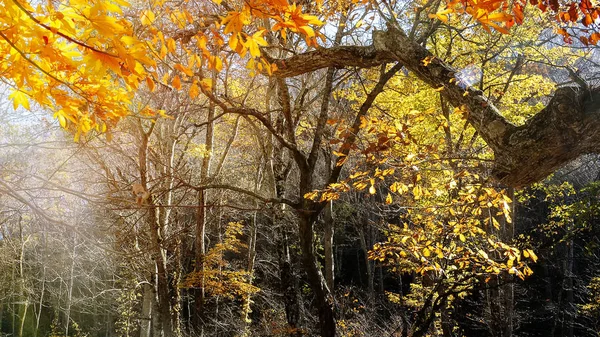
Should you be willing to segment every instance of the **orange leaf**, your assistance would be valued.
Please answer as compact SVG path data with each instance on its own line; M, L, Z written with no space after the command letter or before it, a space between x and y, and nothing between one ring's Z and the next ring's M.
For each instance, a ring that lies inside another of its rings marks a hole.
M181 88L181 81L179 76L177 74L172 81L172 86L178 90L182 89Z
M150 76L147 76L145 80L149 90L152 92L155 90L155 84L153 80Z
M192 70L187 67L186 67L179 63L178 63L173 67L176 69L182 72L188 76L192 77L194 74Z
M195 98L199 95L199 91L200 91L198 86L197 85L196 81L194 81L190 87L189 92L189 94L190 98L194 99Z

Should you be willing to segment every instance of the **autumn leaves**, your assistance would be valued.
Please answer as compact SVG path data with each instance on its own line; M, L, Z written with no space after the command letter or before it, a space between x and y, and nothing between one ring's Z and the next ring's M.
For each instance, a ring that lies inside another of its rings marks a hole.
M31 101L51 110L62 126L75 134L75 139L93 130L106 132L125 116L136 110L131 103L142 82L150 92L159 84L181 91L187 82L189 97L195 98L203 91L210 91L213 84L211 79L202 75L204 70L223 71L227 47L247 62L247 68L270 74L277 68L262 57L260 48L267 46L265 34L271 30L285 39L290 32L304 36L307 45L316 46L318 37L323 37L311 27L323 24L316 16L304 14L301 7L281 0L261 1L242 1L221 6L219 1L203 1L199 7L189 6L174 7L157 0L144 9L134 9L125 1L100 0L92 2L77 0L60 3L50 2L34 6L26 1L12 0L0 0L0 6L4 9L0 15L0 53L6 56L0 67L0 76L10 84L14 108L23 107L29 110ZM181 38L176 32L194 27L187 38Z
M505 0L450 0L442 10L428 16L448 23L450 13L467 14L488 31L492 28L504 34L508 34L511 27L516 24L522 24L525 16L524 12L528 1L524 0L509 1ZM566 43L572 43L573 33L568 31L569 27L580 24L585 28L576 34L578 39L586 45L596 45L600 39L600 35L597 31L598 26L596 22L600 14L600 8L589 0L559 2L559 0L529 0L530 4L536 7L557 23L556 33L562 35Z

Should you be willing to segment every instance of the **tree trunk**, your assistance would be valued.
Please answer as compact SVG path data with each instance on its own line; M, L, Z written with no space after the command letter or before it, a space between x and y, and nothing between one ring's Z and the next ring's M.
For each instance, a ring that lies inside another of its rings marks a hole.
M142 299L142 303L140 325L140 337L151 337L151 328L152 306L154 294L151 284L145 283L141 286L143 287Z
M174 332L171 321L170 300L168 278L166 267L166 258L164 250L161 245L162 241L162 238L155 214L156 211L153 206L150 212L150 229L153 248L153 259L155 263L156 269L158 304L158 311L163 332L164 337L168 337L172 336Z
M196 272L204 272L205 265L203 260L206 253L205 239L207 222L206 211L206 191L202 189L198 191L198 204L196 224L195 261L195 268ZM214 132L214 126L213 122L216 108L215 104L211 100L208 110L205 139L205 149L206 153L203 158L200 173L200 184L205 184L210 174L210 168L213 148ZM200 324L200 327L203 332L203 323L205 295L204 274L201 278L201 283L196 294L196 325ZM213 72L213 81L216 82L215 75Z
M565 280L564 285L566 293L566 303L564 307L567 309L563 311L565 316L566 316L564 320L566 324L566 334L563 330L563 336L572 337L574 336L574 328L576 309L575 309L578 304L574 303L574 299L573 264L574 253L573 248L574 243L572 239L571 239L566 242L566 248L567 252L565 262L565 266L564 270ZM567 231L571 230L567 227Z
M69 335L71 309L73 288L75 259L76 249L76 234L74 234L73 241L73 249L72 253L70 273L69 282L69 287L67 291L66 317L65 328L65 336L68 337Z
M372 269L372 264L368 257L369 245L367 242L365 231L365 227L369 228L371 226L362 224L357 224L357 229L359 236L362 252L363 250L363 257L366 269L367 276L368 282L368 289L370 300L374 300L374 277Z
M161 335L162 322L161 321L161 315L159 309L159 303L157 298L156 289L156 284L152 289L154 293L152 297L152 308L151 313L152 311L151 320L151 329L152 327L151 337L160 337Z
M335 272L333 247L334 241L334 221L332 211L333 202L331 200L325 208L324 217L324 252L325 258L324 262L325 274L327 285L330 291L333 291L334 287L334 272Z
M334 337L336 333L336 324L334 314L333 300L317 262L314 250L314 234L313 230L315 221L314 216L299 213L299 229L300 245L302 252L302 260L304 268L307 274L310 285L315 297L315 303L318 312L319 320L320 333L322 337Z
M162 329L164 337L172 337L174 331L172 325L170 303L169 287L166 262L166 253L162 246L162 229L159 220L159 210L155 203L154 197L150 194L146 202L147 206L148 221L150 233L152 258L154 262L155 266L157 300L159 319ZM156 123L152 124L149 130L145 132L140 122L139 127L141 142L139 149L139 163L141 184L147 192L148 190L147 161L148 141Z
M25 245L28 240L24 240L23 235L22 220L23 219L19 218L19 228L20 244L19 265L20 287L20 292L22 304L20 310L20 318L19 337L23 337L23 331L25 323L27 313L29 305L29 297L26 291L26 287L24 271L24 253ZM71 274L72 277L72 271Z
M203 273L205 268L204 263L204 256L206 252L205 240L206 230L206 213L205 190L198 191L198 198L197 196L198 203L195 238L195 271ZM199 287L196 291L194 325L203 329L204 306L205 298L204 276L202 275Z
M286 315L287 323L289 326L291 336L300 336L302 332L300 324L300 307L297 289L297 280L294 276L289 254L289 248L287 235L284 229L280 227L278 235L278 241L277 248L279 257L280 285L284 300L284 307Z
M39 327L43 306L43 301L45 293L46 279L46 268L44 265L43 269L42 278L42 288L40 292L39 308L36 316L36 320L35 333L34 337L37 337L39 332ZM0 318L0 322L2 322L1 316Z
M21 319L19 331L19 337L23 337L23 332L25 324L27 313L29 307L29 303L28 301L24 301L26 302L22 304L21 311L21 316L20 314Z

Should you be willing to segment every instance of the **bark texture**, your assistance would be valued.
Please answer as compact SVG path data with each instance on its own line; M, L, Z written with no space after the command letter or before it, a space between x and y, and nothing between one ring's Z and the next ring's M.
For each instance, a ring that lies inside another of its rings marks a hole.
M274 75L281 78L292 77L324 68L336 68L357 67L361 68L377 66L386 63L394 62L395 60L391 54L384 51L378 50L373 46L340 46L329 48L323 48L297 55L287 59L275 59L271 58L270 61L276 64L278 69Z

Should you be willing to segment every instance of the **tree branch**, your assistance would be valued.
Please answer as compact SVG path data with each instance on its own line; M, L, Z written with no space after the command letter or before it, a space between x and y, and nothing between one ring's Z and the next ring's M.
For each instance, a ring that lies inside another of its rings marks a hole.
M384 51L378 51L372 46L339 46L339 47L316 49L318 50L296 55L286 59L277 59L266 57L271 63L277 64L277 69L272 75L279 77L291 77L321 69L330 67L337 68L356 67L365 68L377 66L386 63L394 62L393 56L389 53Z
M293 201L285 198L271 198L262 196L259 194L251 191L247 189L226 184L219 184L215 183L213 184L197 185L199 186L192 185L180 179L179 179L182 185L188 187L197 191L211 189L221 189L228 190L236 192L252 197L261 201L265 203L281 203L286 204L294 208L298 208L299 203Z

